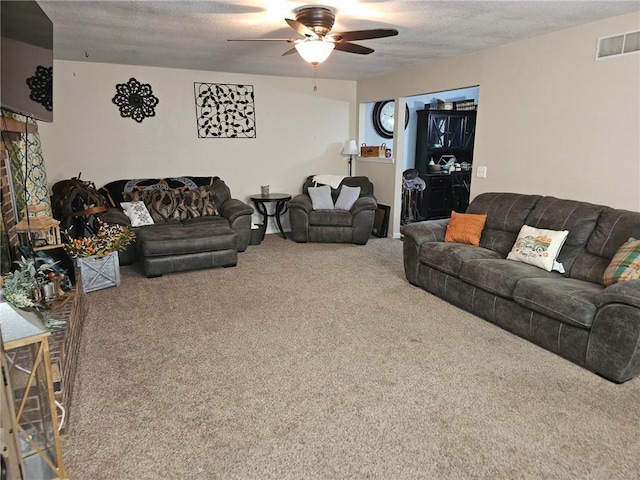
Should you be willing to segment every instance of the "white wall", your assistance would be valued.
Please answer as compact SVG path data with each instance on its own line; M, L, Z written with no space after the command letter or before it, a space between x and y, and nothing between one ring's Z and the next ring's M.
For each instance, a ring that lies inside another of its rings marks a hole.
M592 23L442 61L427 64L358 83L358 103L372 102L382 98L395 98L479 85L482 104L478 111L474 158L474 176L478 165L488 167L487 178L473 177L472 196L489 191L508 191L550 195L640 211L640 54L633 54L595 61L595 50L598 37L638 30L640 23L640 12ZM375 179L377 196L384 203L400 203L394 187L400 183L399 170L386 165L369 163L360 165L359 174ZM399 233L399 215L392 219L393 233ZM396 146L393 152L403 155ZM385 183L391 186L379 188Z
M345 140L356 137L356 82L318 79L318 91L314 92L311 78L274 77L82 62L56 61L54 65L54 123L39 125L49 184L81 174L83 179L94 181L98 187L110 181L119 179L191 175L218 175L227 183L234 197L249 202L249 195L260 192L260 186L269 184L272 193L298 194L306 176L317 173L348 174L348 161L340 152ZM257 138L197 138L194 82L254 85ZM159 101L155 116L138 123L129 118L123 118L112 101L117 83L125 83L132 77L150 85ZM275 231L272 223L268 231Z

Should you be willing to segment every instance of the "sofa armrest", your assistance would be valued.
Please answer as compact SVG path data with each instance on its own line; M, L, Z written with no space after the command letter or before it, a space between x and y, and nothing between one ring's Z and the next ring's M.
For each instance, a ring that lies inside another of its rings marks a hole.
M640 314L640 279L635 279L618 283L605 288L597 297L596 302L598 309L591 327L588 346L586 354L586 366L604 377L616 382L624 382L640 374Z
M290 200L287 204L291 229L291 237L295 242L304 243L308 241L309 237L309 215L313 208L312 206L312 202L309 196L304 194L298 194Z
M226 201L217 207L221 216L227 218L231 224L236 219L243 215L252 215L254 211L253 208L244 202L238 199L231 198Z
M423 243L427 242L444 241L446 229L449 223L450 219L431 220L407 224L402 226L400 230L401 234L412 239L416 246L420 247Z
M640 278L631 280L620 282L603 289L596 299L596 304L599 309L606 305L615 303L640 308Z
M357 199L350 210L353 216L362 211L371 210L377 210L377 203L374 197L368 196L364 196Z
M289 209L301 209L308 213L312 211L313 207L310 197L304 194L299 194L292 198L287 204Z

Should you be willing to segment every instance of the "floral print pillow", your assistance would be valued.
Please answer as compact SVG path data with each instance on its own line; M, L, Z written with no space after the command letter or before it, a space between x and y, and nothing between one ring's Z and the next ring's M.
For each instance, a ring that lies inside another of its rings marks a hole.
M123 202L120 204L123 209L124 213L128 216L131 221L131 227L137 227L147 225L154 224L154 221L146 207L143 201L136 201L132 202Z

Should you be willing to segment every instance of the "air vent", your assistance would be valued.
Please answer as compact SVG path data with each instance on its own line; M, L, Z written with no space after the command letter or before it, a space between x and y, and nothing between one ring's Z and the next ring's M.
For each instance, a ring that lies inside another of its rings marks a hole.
M640 31L631 32L608 37L600 38L598 40L596 59L599 59L612 57L640 51Z

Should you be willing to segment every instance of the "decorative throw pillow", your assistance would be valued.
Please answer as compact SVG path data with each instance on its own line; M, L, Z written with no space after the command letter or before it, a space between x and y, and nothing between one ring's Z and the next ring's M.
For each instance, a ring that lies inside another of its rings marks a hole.
M340 210L350 210L358 199L361 191L361 187L352 187L344 185L341 188L341 189L335 204L335 209Z
M542 229L538 229L525 224L521 229L510 253L508 254L507 259L514 260L530 264L539 267L548 271L552 270L555 261L568 235L568 230L558 231Z
M175 208L172 219L182 221L191 218L191 212L197 209L198 199L193 195L191 190L179 190L172 190L176 201Z
M325 185L318 187L308 187L308 193L312 201L313 209L316 210L333 210L334 206L333 201L331 195L331 187L327 185Z
M636 239L632 237L618 249L605 271L603 275L603 285L606 287L619 282L640 278L640 240Z
M202 205L201 216L210 216L219 215L218 209L215 204L211 190L209 186L200 186L197 191L200 196L202 200Z
M147 192L143 195L143 199L153 219L156 223L171 220L180 220L181 212L177 209L180 202L178 192L180 191L159 189Z
M130 192L123 192L122 196L125 201L128 202L144 201L145 195L145 191L138 190L134 190Z
M131 221L131 227L137 227L146 225L155 224L150 214L145 205L143 201L135 201L133 202L123 202L120 204L123 209L124 213L128 216Z
M452 242L470 244L475 246L479 246L482 231L486 222L487 214L463 214L452 211L451 218L446 230L445 237L445 242Z

